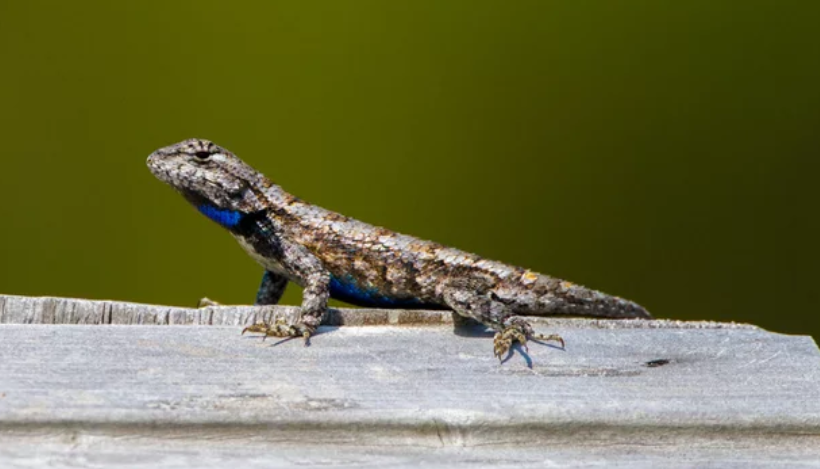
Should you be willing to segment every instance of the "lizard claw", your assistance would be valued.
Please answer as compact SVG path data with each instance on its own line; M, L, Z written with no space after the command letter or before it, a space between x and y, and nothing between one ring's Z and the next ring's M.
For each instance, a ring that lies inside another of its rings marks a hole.
M521 318L517 317L513 317L506 321L503 329L495 334L494 339L494 355L501 361L503 361L503 357L507 355L513 343L517 342L521 344L525 351L528 351L527 340L531 339L547 341L555 341L561 344L562 348L566 345L562 337L556 334L547 335L539 334L535 334L530 324Z
M544 341L554 341L560 343L561 348L565 348L565 341L560 335L556 334L545 335L541 334L538 334L531 336L532 339Z
M269 327L266 323L260 322L246 327L242 330L241 335L243 335L247 332L258 333L266 333Z

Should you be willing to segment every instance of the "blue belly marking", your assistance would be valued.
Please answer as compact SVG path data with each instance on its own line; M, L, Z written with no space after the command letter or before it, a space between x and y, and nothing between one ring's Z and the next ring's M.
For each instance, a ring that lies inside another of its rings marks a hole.
M359 285L354 277L348 274L341 279L335 276L331 276L329 287L331 297L338 300L354 305L369 307L398 308L420 308L439 309L439 305L425 304L417 298L400 298L390 297L380 293L377 288L366 286L364 287Z
M242 219L243 215L241 212L230 210L222 209L206 204L197 206L197 208L202 214L226 228L234 228L238 226Z

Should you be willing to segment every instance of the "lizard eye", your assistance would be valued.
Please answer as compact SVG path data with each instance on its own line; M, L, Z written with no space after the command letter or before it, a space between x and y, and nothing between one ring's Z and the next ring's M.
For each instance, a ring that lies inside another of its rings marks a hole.
M194 153L194 156L201 160L207 160L211 155L209 152L205 151L198 151Z

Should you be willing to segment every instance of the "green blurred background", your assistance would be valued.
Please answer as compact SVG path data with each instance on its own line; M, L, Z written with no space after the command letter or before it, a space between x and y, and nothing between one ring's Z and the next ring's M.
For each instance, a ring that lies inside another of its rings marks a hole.
M153 149L193 136L211 139L231 150L300 198L366 221L565 278L639 301L659 317L753 322L776 331L820 335L817 295L818 128L820 111L820 2L802 1L408 1L225 2L193 1L0 2L0 124L2 175L0 179L0 293L73 296L192 306L203 294L227 303L251 303L262 272L228 236L150 175L144 160ZM284 302L299 303L299 289L291 287Z

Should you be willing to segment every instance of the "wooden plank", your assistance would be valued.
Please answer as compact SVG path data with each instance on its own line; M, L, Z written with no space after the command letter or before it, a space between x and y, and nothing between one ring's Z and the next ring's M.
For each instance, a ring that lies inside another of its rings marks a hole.
M277 341L239 335L238 327L150 327L133 324L210 324L202 310L110 302L0 296L3 322L67 321L74 325L3 324L0 333L0 467L41 467L60 461L79 466L101 460L133 467L183 467L237 464L249 467L277 465L460 465L534 467L548 462L646 467L709 464L725 467L786 466L820 461L820 353L811 338L776 334L746 325L660 321L599 321L563 319L537 322L539 331L561 333L568 342L565 350L532 342L527 353L520 348L502 365L492 355L491 333L475 327L453 328L446 313L437 312L439 324L398 324L395 310L373 315L395 325L323 327L308 348L299 340ZM241 307L220 311L231 325L250 322L253 308ZM361 319L368 311L344 309L341 314Z
M298 306L277 306L259 307L238 305L195 308L142 304L129 302L51 297L32 297L0 294L0 324L38 324L147 325L203 325L234 326L247 325L262 321L270 322L276 317L290 318L297 314ZM331 326L402 325L453 325L452 313L448 311L403 310L397 309L387 310L360 308L332 308L322 324ZM754 325L704 321L646 320L627 320L589 319L554 317L549 318L533 317L531 321L538 324L555 324L563 327L602 328L618 329L627 328L724 329L758 329Z

